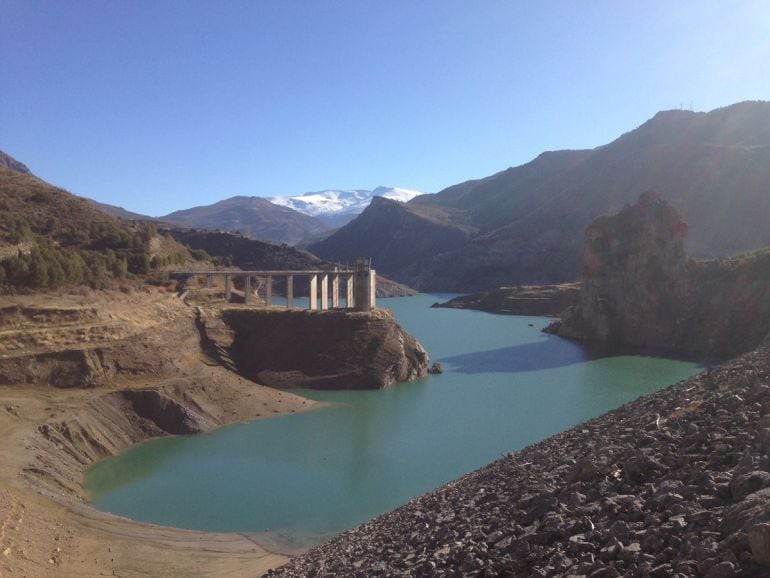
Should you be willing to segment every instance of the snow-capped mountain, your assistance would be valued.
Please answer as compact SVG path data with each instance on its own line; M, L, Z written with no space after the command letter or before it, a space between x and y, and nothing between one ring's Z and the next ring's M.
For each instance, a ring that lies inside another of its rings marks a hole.
M405 202L424 193L417 191L396 187L385 187L381 186L371 190L328 190L306 193L302 195L267 198L274 204L291 208L297 211L317 218L331 227L340 227L350 221L363 211L370 204L372 197L379 196L398 201Z

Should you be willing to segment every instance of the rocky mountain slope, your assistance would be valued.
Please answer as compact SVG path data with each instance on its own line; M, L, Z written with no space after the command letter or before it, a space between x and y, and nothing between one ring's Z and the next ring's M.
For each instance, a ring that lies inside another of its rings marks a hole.
M318 236L327 231L328 227L318 220L286 206L279 206L262 197L235 196L210 205L200 206L174 212L159 218L160 220L191 227L209 229L221 229L226 231L237 232L262 240L295 245L305 239Z
M581 270L582 231L598 216L619 210L645 190L657 190L671 201L691 227L687 247L697 257L723 256L770 245L770 102L744 102L705 113L676 110L661 113L607 145L590 150L548 152L523 165L509 169L483 179L461 183L433 195L421 195L401 208L375 203L357 219L366 220L366 227L354 221L322 242L309 246L310 250L329 260L345 259L357 245L365 243L382 273L422 290L471 291L518 283L549 283L576 280ZM431 219L420 212L452 214L445 227L435 230ZM406 251L408 239L420 238L413 250ZM396 260L393 247L401 245L405 252Z
M383 273L393 272L397 275L412 266L418 254L422 261L451 250L458 250L467 244L476 230L467 220L464 214L452 209L403 203L376 196L360 216L328 238L310 246L311 251L319 255L334 255L333 261L351 262L360 254L372 256L374 267Z
M762 250L730 259L714 260L697 260L687 256L684 247L688 227L675 209L655 193L644 193L636 204L626 207L616 215L600 217L585 231L584 274L578 305L564 312L561 320L551 330L565 337L711 354L736 354L752 349L770 332L770 250Z
M360 189L352 190L327 190L294 196L272 197L267 199L275 204L288 207L300 212L317 218L331 228L341 227L349 222L366 209L374 197L381 197L402 202L406 202L422 194L421 192L397 187L385 187L381 186L371 190Z

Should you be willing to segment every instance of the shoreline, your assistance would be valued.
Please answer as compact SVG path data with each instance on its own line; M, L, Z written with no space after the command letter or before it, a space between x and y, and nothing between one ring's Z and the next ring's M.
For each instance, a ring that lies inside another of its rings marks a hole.
M770 430L770 337L759 348L507 455L346 532L269 573L270 577L337 576L352 568L365 576L439 576L461 571L463 575L538 576L770 576L769 539L765 532L770 526Z
M164 296L157 300L169 319L141 329L139 339L148 342L147 333L156 332L156 339L177 350L172 366L161 371L108 377L108 385L92 388L60 388L33 384L0 386L0 528L0 575L50 576L191 576L216 575L255 576L282 564L298 552L284 552L268 539L260 540L258 534L202 532L148 524L97 510L87 502L83 483L88 466L147 440L170 434L165 418L184 414L187 433L209 432L226 425L323 408L326 404L256 384L208 360L199 349L199 335L195 329L193 309L172 296ZM154 356L162 357L164 351L147 346ZM123 338L113 344L123 349Z

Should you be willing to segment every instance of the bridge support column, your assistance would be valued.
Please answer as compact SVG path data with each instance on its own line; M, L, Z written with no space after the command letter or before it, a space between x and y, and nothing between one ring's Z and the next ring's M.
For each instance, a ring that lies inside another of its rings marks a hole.
M370 299L369 301L371 310L376 308L376 271L370 268L370 273L368 282L369 286L370 295Z
M230 302L232 293L232 284L230 275L226 274L225 277L225 298L227 302Z
M346 289L346 308L351 310L354 306L354 275L350 274L347 278Z
M272 284L273 280L271 275L266 278L265 295L265 307L272 307Z
M293 275L289 275L286 279L286 290L287 308L292 310L293 306Z
M309 310L318 310L317 295L317 284L318 280L317 275L311 275L309 279Z
M211 288L213 285L213 275L206 275L206 288Z
M244 303L249 304L251 301L252 295L251 282L251 278L250 274L245 276L244 295Z
M340 304L340 275L336 273L332 276L332 287L331 285L332 293L332 308L339 308Z
M321 277L321 307L320 305L321 310L328 310L328 275L324 273Z

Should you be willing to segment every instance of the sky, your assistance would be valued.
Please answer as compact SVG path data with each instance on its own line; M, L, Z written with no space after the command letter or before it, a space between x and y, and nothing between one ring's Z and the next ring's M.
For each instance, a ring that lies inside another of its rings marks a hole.
M681 108L705 111L744 100L770 100L770 0L591 1L519 0L247 0L0 0L0 147L45 180L77 194L154 216L239 195L291 195L331 188L373 188L382 184L430 192L527 162L545 150L599 147L641 124L660 110Z

